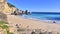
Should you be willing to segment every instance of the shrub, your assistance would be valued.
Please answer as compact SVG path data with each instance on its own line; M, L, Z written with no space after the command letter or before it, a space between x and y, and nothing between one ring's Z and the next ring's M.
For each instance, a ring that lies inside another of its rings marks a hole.
M0 21L0 25L7 24L8 24L8 22L2 21Z
M6 25L0 26L4 29L8 29L8 26Z
M41 31L40 34L43 34Z
M7 34L13 34L15 33L9 32L7 29Z

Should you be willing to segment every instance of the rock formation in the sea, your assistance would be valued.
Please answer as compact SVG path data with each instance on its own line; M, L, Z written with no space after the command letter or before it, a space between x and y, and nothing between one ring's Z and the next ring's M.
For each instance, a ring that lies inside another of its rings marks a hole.
M32 13L28 12L28 10L25 10L25 14L28 15Z

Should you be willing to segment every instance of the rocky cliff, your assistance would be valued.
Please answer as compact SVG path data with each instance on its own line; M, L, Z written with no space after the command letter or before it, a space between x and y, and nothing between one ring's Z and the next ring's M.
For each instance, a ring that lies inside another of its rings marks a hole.
M27 15L31 13L27 11L20 10L10 3L6 1L8 0L0 0L0 12L2 12L6 14L12 14L19 15L26 14Z
M23 11L18 10L20 9L16 10L18 9L16 7L5 0L0 0L0 12L6 13L7 14L8 13L9 14L13 12L17 10L18 11L22 12Z

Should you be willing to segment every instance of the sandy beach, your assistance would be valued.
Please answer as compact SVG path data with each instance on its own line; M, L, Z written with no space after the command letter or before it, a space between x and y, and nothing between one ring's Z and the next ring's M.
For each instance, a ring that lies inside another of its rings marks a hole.
M55 32L60 32L60 24L52 23L47 23L43 21L33 20L23 18L12 15L7 15L8 22L12 24L11 25L15 26L15 24L22 24L20 26L25 28L34 29L40 29L44 31L48 31Z

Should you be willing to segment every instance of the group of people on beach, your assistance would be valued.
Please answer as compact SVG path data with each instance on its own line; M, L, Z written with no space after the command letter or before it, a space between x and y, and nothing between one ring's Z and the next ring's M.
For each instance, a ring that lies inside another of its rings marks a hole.
M14 26L16 26L18 33L20 31L20 27L18 27L22 25L21 24L17 24ZM31 34L36 34L36 32L34 31L32 31ZM53 23L56 23L56 21L53 21ZM26 27L29 28L29 26Z
M21 31L20 30L19 24L14 25L16 26L17 30L17 31ZM36 34L35 31L35 30L30 33L32 34ZM27 28L29 27L28 25ZM20 25L21 27L21 24Z

